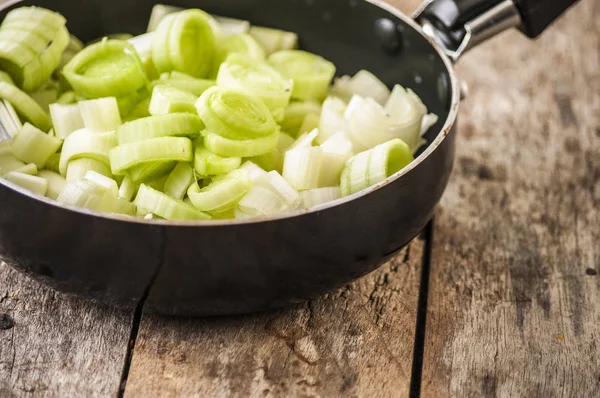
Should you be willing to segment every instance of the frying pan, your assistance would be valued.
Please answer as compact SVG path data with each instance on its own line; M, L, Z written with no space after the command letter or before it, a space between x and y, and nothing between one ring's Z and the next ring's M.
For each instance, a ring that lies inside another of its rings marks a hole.
M168 0L172 5L202 8L210 13L248 20L254 24L298 32L302 48L322 55L337 64L339 74L353 74L362 69L370 70L390 86L398 83L413 89L441 120L425 136L428 142L411 165L388 179L364 191L311 210L245 221L175 222L137 220L67 207L34 195L0 178L0 256L12 267L56 289L119 307L132 307L144 300L145 310L170 315L206 316L255 312L308 300L337 288L376 269L418 235L430 219L446 187L453 165L455 150L455 126L460 100L459 85L452 65L467 49L508 28L518 27L528 36L534 38L575 1L565 0L436 0L421 6L413 20L378 0ZM12 8L24 5L37 5L55 10L67 17L69 30L83 40L92 40L108 33L143 33L155 0L40 0L2 3L0 17Z

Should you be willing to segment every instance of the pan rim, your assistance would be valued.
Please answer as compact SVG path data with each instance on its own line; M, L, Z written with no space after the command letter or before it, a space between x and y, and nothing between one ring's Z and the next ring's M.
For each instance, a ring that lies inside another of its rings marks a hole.
M104 213L78 207L62 204L47 197L36 194L0 177L0 185L4 186L32 199L60 209L77 213L82 215L105 219L113 221L164 227L215 227L247 225L286 220L324 211L359 199L396 182L419 166L439 147L455 124L459 110L460 98L459 82L454 69L454 65L437 43L423 31L418 23L395 7L381 0L362 0L387 12L405 23L427 40L443 62L450 79L450 87L451 101L449 113L441 129L436 137L426 150L422 153L406 167L388 178L364 190L348 196L307 209L303 209L269 216L261 216L244 219L210 220L204 221L184 221L148 220L143 218L111 213ZM10 0L0 5L0 11L21 2L23 0Z

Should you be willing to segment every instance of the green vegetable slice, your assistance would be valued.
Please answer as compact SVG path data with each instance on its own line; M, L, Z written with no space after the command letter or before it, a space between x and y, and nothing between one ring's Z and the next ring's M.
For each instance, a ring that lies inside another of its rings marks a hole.
M128 174L135 183L141 183L151 181L155 181L160 178L164 177L170 173L176 165L177 161L150 161L148 162L144 162L138 165L132 167L128 170Z
M158 73L169 72L175 70L200 78L207 76L211 70L215 47L215 38L208 14L196 9L189 9L169 15L161 21L155 34L152 52L153 61Z
M80 181L85 179L86 174L90 171L94 171L111 178L112 174L110 168L105 162L101 161L91 158L80 158L70 161L68 165L65 177L68 182Z
M122 145L134 142L155 138L171 136L175 136L188 137L192 139L196 138L204 128L204 124L198 115L183 113L178 114L168 114L148 117L128 122L122 125L117 129L117 133L119 144Z
M178 162L176 161L188 162L192 161L193 155L192 142L188 138L174 137L160 137L126 144L115 147L110 152L110 163L113 174L118 175L123 175L128 169L145 163L154 162Z
M5 179L26 189L36 194L41 195L45 195L48 187L48 182L46 179L14 171L12 171L3 176Z
M104 40L87 47L76 55L63 69L63 74L76 92L86 98L119 97L127 96L145 85L147 81L142 63L134 47L127 41L102 39Z
M118 104L116 98L111 97L82 101L78 103L84 127L95 133L115 132L122 123Z
M271 54L277 51L284 50L290 50L298 47L298 35L295 33L264 27L254 26L250 28L249 33L265 50L267 54Z
M331 83L336 71L335 65L321 57L314 54L299 50L285 50L272 54L268 59L271 64L283 75L293 79L294 83L292 98L303 100L321 100L326 97Z
M246 55L235 53L230 55L220 67L217 79L217 83L222 86L243 91L259 98L269 109L277 121L283 120L285 115L285 109L289 102L291 97L293 85L293 81L288 78L284 78L277 70L261 60L254 59Z
M209 220L211 216L184 202L158 191L153 189L143 183L140 187L134 202L137 206L147 210L156 215L167 220L177 221L196 220Z
M195 150L194 161L194 169L200 176L205 177L226 174L240 167L242 161L241 157L224 157L217 155L206 149L198 145Z
M216 81L207 79L195 78L184 73L174 71L159 80L157 84L167 84L182 90L187 91L199 97L208 89L216 85Z
M297 148L286 152L283 169L283 176L293 187L300 191L305 190L314 189L319 187L319 180L322 169L323 161L323 150L319 147L309 147L307 148Z
M47 182L47 188L46 195L51 199L56 200L62 191L64 187L67 182L61 175L52 171L46 170L40 170L37 176L46 180Z
M183 199L186 193L188 188L195 180L194 171L188 163L178 163L177 165L169 175L164 184L164 193L177 199Z
M249 191L252 186L252 181L249 176L247 171L241 169L233 171L226 175L214 178L208 186L201 189L197 182L192 183L187 193L193 205L200 210L214 214L221 213L235 208L244 195Z
M50 119L44 110L27 94L18 88L5 82L0 82L0 97L9 101L19 114L33 125L44 131L48 131L52 127Z
M150 114L154 116L172 113L183 113L185 112L195 114L197 113L195 106L195 103L198 97L191 93L166 84L159 84L154 87L149 107Z
M198 112L208 130L225 138L236 140L243 140L261 138L272 135L276 131L277 125L269 110L261 100L254 96L239 91L216 86L209 89L200 97L196 104Z
M51 155L55 153L60 147L62 142L58 139L50 136L28 123L26 123L18 134L14 138L12 142L12 151L18 159L26 163L33 163L40 169L44 167Z
M316 101L294 101L287 106L284 113L284 118L280 124L283 131L295 137L299 135L298 131L303 124L306 118L310 114L314 114L320 116L321 112L321 104Z
M407 166L414 158L412 152L406 143L399 139L394 139L370 150L358 154L347 162L341 177L341 188L342 196L347 196L363 190L384 180Z
M109 165L109 151L117 145L117 140L114 132L100 133L94 133L87 129L81 129L71 134L65 139L61 153L60 163L59 167L61 175L66 175L67 167L70 161L81 158L91 158Z
M203 132L204 142L204 146L212 152L221 156L228 157L253 157L262 155L270 152L276 148L278 143L279 135L278 133L271 134L270 136L249 140L234 140L226 138L212 132L206 130Z

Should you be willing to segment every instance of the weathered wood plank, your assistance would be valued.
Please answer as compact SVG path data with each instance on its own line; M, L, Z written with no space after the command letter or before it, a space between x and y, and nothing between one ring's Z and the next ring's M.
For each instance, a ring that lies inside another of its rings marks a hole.
M0 397L98 397L117 396L120 386L121 374L125 360L131 327L132 315L103 308L53 291L21 275L0 262Z
M125 393L125 397L271 397L294 396L352 397L357 396L407 397L410 383L420 270L424 243L418 239L404 253L375 273L337 292L296 308L261 315L223 319L168 319L146 315L141 323Z
M485 397L591 397L600 395L600 276L600 140L600 0L584 1L535 43L513 31L464 57L458 73L470 83L472 92L462 108L456 172L437 218L433 244L422 391L424 397L470 396Z

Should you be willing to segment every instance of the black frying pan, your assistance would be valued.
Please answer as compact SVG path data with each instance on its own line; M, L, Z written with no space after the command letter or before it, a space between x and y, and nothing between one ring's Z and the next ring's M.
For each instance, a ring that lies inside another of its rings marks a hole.
M0 255L11 266L58 289L118 306L133 306L146 296L146 310L179 315L215 315L254 312L310 299L339 287L374 270L412 240L429 221L446 187L453 164L455 148L455 125L461 93L451 64L463 51L500 31L518 24L528 36L535 37L574 1L570 0L516 0L516 6L509 0L437 0L421 8L417 23L380 1L346 0L165 0L173 5L201 8L211 13L249 20L254 24L290 30L299 33L302 48L322 55L337 64L339 74L352 74L361 69L369 69L390 86L398 83L413 89L441 120L426 136L429 143L410 166L383 182L364 191L308 212L302 211L263 219L186 223L134 220L61 206L50 200L37 197L6 181L0 179ZM154 0L38 0L18 2L12 7L35 4L58 11L68 19L68 29L83 40L92 40L105 34L125 32L142 33L145 29Z

